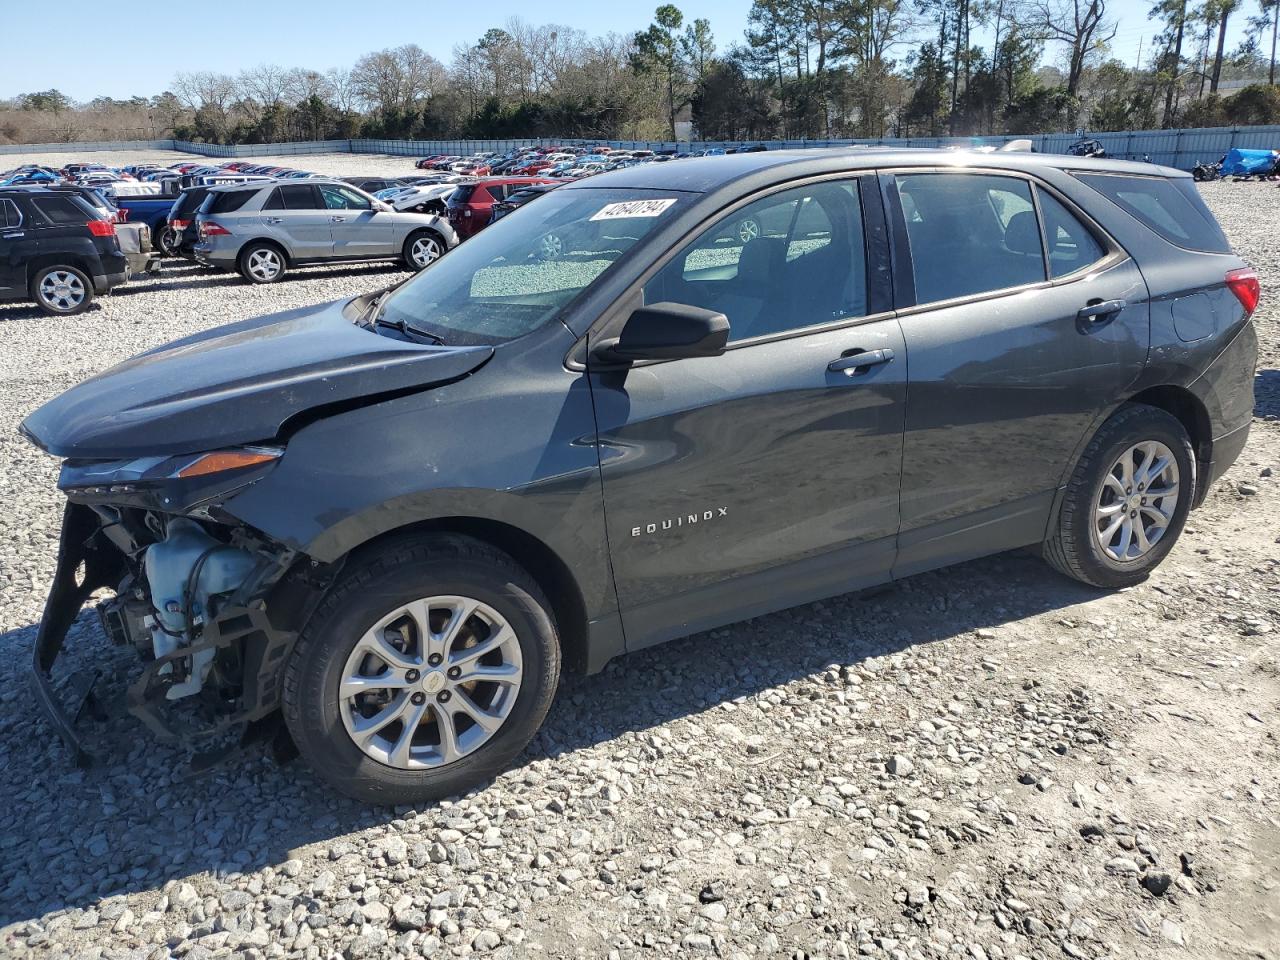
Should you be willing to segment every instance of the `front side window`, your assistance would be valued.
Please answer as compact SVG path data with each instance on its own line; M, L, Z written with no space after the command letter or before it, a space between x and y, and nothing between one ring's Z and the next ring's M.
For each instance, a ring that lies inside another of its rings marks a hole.
M714 310L729 318L731 341L776 334L867 314L866 255L859 193L856 181L827 182L780 191L746 205L712 225L644 285L644 303L676 302Z
M1043 246L1029 182L1018 178L966 173L926 173L896 175L895 181L902 206L913 266L917 303L926 303L1002 290L1046 280Z
M438 336L449 344L501 343L537 330L614 266L621 257L689 202L678 192L589 188L559 190L506 216L448 254L388 295L380 308L380 316L389 323L404 322Z
M370 201L352 188L321 184L319 188L326 208L331 209L343 209L366 210L371 208Z

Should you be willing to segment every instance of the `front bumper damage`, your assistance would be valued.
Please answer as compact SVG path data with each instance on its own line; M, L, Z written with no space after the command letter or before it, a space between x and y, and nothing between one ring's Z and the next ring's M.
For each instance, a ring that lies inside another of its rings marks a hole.
M298 633L294 626L278 627L268 615L266 597L284 589L282 606L293 611L290 621L303 621L320 597L314 579L301 577L291 585L281 583L297 556L289 552L263 556L247 578L203 624L197 641L150 661L124 694L123 705L160 739L185 742L212 737L241 726L246 733L278 708L284 662ZM41 709L68 748L77 766L89 766L94 759L75 728L86 708L100 719L105 718L93 689L98 673L84 670L57 688L52 671L70 630L88 600L100 589L117 589L129 573L122 552L102 534L103 521L91 507L69 502L64 513L57 564L33 651L31 685ZM201 652L233 650L242 667L243 681L236 697L213 717L197 723L173 709L165 694L184 677L183 669Z

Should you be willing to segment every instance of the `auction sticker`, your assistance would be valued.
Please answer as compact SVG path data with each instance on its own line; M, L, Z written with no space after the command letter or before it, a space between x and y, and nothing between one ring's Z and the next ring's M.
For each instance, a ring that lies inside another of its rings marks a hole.
M629 218L651 218L659 216L678 201L674 198L627 201L608 204L591 217L590 221L598 221Z

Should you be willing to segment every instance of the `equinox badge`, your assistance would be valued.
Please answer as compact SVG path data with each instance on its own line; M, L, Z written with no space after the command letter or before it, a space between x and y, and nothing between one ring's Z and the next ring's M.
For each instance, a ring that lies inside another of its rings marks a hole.
M727 516L727 507L721 506L715 508L676 517L633 527L631 531L632 537L655 534L662 531L667 531L689 525L710 521Z

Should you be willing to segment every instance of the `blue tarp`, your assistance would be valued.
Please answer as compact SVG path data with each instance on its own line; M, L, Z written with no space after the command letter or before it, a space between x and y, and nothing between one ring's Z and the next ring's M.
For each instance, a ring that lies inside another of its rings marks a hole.
M1265 174L1273 172L1280 157L1280 152L1274 150L1248 149L1235 148L1228 152L1223 163L1223 173L1230 175L1242 175Z

